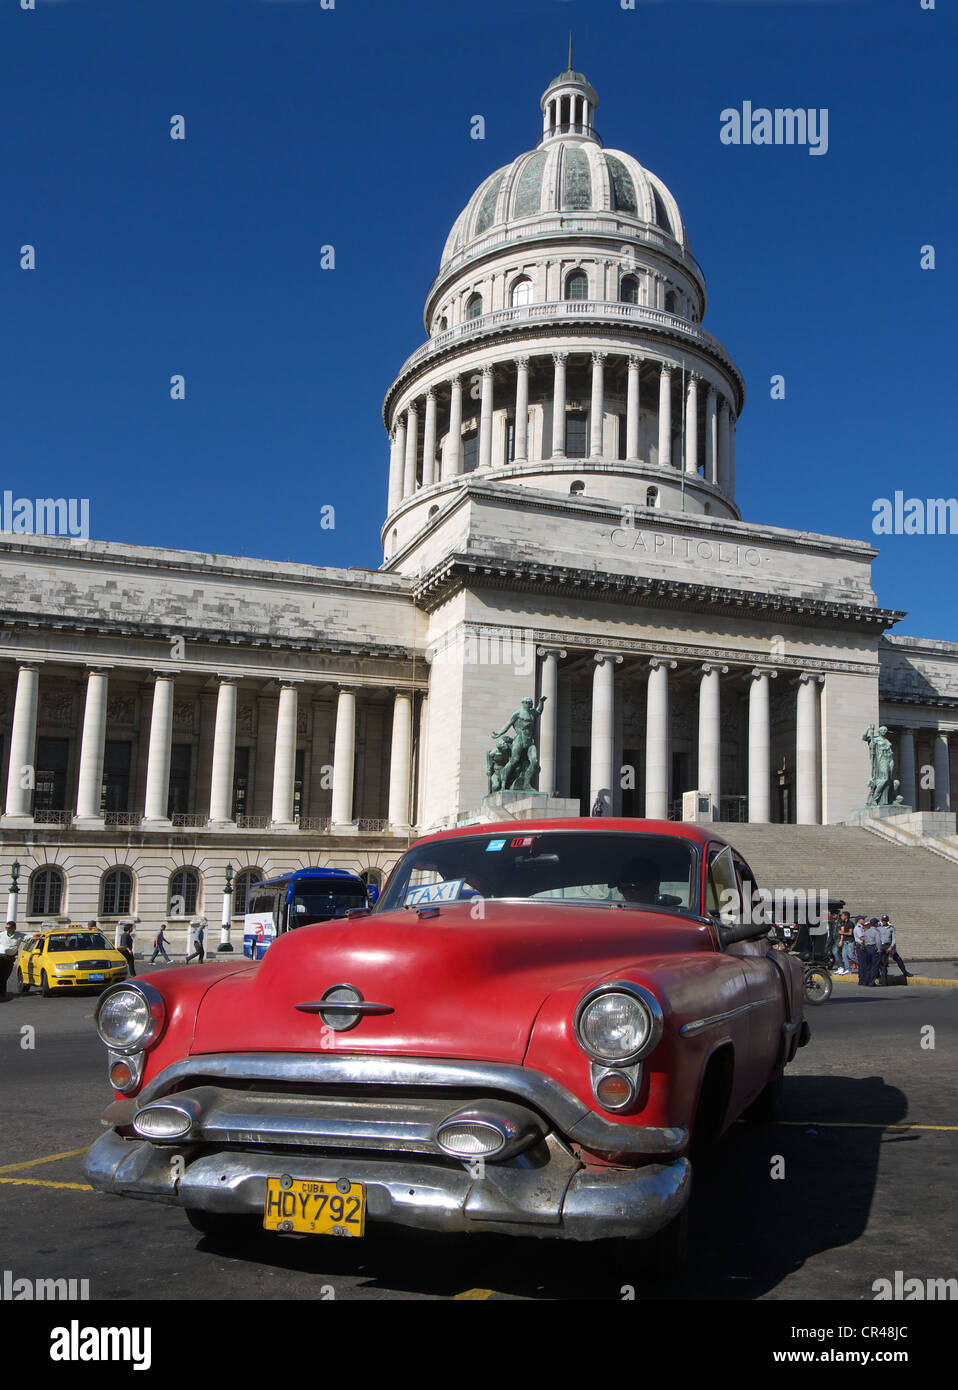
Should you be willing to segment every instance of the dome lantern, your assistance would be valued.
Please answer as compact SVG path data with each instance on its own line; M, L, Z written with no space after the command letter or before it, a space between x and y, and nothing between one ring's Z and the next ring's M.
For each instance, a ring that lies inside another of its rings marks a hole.
M552 80L539 101L543 116L543 128L540 144L562 137L574 137L598 142L598 137L594 129L594 113L598 100L596 92L583 74L574 71L570 68Z

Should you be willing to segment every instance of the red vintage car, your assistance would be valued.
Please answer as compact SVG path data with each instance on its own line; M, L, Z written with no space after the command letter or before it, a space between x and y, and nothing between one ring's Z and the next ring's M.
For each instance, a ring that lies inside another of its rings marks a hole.
M680 1260L691 1180L690 1147L713 1139L745 1112L767 1116L775 1107L784 1068L807 1038L800 963L768 944L766 924L753 920L750 869L726 841L705 826L630 819L575 819L472 826L423 838L399 860L374 909L283 935L258 965L242 959L137 978L105 992L96 1011L116 1098L106 1111L107 1132L87 1152L85 1174L102 1191L179 1204L202 1232L227 1232L244 1215L273 1231L360 1236L381 1222L452 1232L493 1232L590 1240L609 1236L648 1239L666 1265ZM740 895L745 911L726 910Z

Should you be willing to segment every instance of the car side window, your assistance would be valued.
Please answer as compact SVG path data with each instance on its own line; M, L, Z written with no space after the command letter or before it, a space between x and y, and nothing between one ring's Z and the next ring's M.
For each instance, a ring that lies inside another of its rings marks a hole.
M727 846L721 849L714 848L709 852L706 891L706 911L712 915L718 915L733 899L728 894L738 895L738 884L735 871L735 866L730 848Z

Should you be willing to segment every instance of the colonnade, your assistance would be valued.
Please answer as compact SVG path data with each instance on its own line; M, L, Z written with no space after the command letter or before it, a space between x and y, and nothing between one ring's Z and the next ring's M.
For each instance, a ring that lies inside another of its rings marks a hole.
M31 820L37 728L40 662L19 663L13 715L5 807L2 823ZM79 828L102 828L101 799L106 734L109 667L87 667L85 704L80 739L76 810L72 823ZM142 827L167 828L171 823L167 815L173 732L173 702L177 672L154 672ZM221 677L218 681L213 735L208 822L211 829L232 827L238 677ZM294 799L300 681L280 682L272 778L271 829L295 829ZM331 829L348 828L353 820L357 693L364 687L358 685L338 684L331 786L332 794ZM411 823L413 728L413 693L396 689L393 694L392 733L388 791L388 820L391 831L404 832Z
M478 367L472 374L456 373L412 399L398 415L391 434L388 509L390 514L419 488L450 480L463 473L463 390L478 377L478 411L470 405L470 418L478 417L478 468L493 467L494 378L496 371L514 376L514 435L512 463L531 462L529 446L529 377L531 361L549 358L522 354ZM640 375L644 363L657 372L657 460L660 465L682 468L682 458L673 458L673 395L684 378L685 472L698 474L730 496L734 495L734 425L731 402L701 372L684 372L678 363L648 358L637 352L621 354L598 349L591 352L588 458L608 458L604 424L608 398L607 371L613 360L627 361L625 462L638 463L641 398ZM552 440L543 440L542 459L563 460L566 456L567 366L571 351L558 350L551 353ZM704 458L699 456L700 421L704 421ZM439 393L443 394L443 419L439 419ZM441 456L436 450L442 438Z
M780 672L773 668L753 666L740 672L748 684L748 820L761 824L771 821L771 736L770 681L793 674L797 679L795 747L796 787L796 821L802 825L822 822L820 693L825 675L814 672ZM666 656L653 656L643 661L647 682L645 748L645 817L668 819L671 798L670 777L670 682L679 662ZM618 770L615 765L615 667L623 663L622 654L603 651L594 654L592 679L590 769L590 805L598 798L608 815ZM722 677L730 673L728 664L707 660L698 664L698 765L694 788L711 794L716 811L721 795L721 723ZM566 652L556 648L540 648L540 692L547 696L540 722L540 791L556 795L558 780L555 751L558 737L558 661Z
M900 782L899 792L905 804L917 810L920 790L926 789L931 792L932 811L951 811L950 785L951 775L948 734L936 728L902 727L898 732L898 763L896 774ZM916 746L918 739L924 737L931 741L931 778L922 768L920 788Z

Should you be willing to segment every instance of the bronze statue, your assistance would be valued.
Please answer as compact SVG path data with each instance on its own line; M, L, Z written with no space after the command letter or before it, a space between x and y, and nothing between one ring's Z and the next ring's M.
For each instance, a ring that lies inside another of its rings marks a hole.
M513 741L511 735L500 738L495 749L486 752L486 767L489 795L506 789L503 780L503 770L510 761Z
M540 765L536 743L536 722L542 711L546 697L542 696L535 706L530 696L523 698L520 704L501 731L493 731L492 736L500 741L495 752L487 752L487 771L490 792L508 790L535 790L534 782ZM515 731L508 758L504 763L499 761L502 751L502 745L508 737L507 732L512 727Z
M871 777L868 784L869 789L866 806L885 806L902 803L902 797L897 795L901 782L894 778L894 757L892 744L887 737L887 726L880 726L876 735L874 724L869 724L862 736L863 740L868 743L871 761Z

